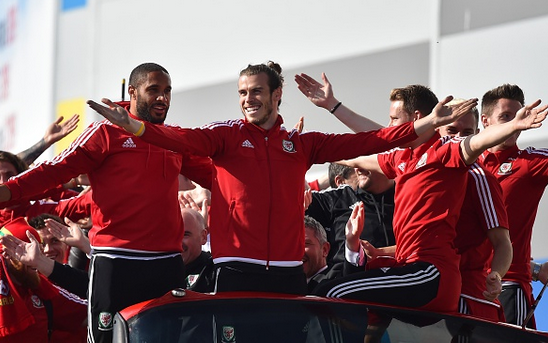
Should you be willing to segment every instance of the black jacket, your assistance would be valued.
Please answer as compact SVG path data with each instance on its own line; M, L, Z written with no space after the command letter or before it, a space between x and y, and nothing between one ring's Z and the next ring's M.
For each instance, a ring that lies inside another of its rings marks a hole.
M313 199L306 212L306 214L312 217L322 224L326 230L328 239L331 245L331 249L327 258L329 263L331 262L336 263L344 261L345 227L355 205L360 201L364 202L365 216L364 229L360 238L368 241L376 248L390 246L395 244L392 222L394 210L394 187L380 194L373 194L359 189L355 192L349 185L344 185L334 189L330 189L318 192L312 192Z
M193 261L185 265L185 277L187 286L186 288L193 291L205 293L214 292L214 284L215 270L211 253L202 251L200 255Z

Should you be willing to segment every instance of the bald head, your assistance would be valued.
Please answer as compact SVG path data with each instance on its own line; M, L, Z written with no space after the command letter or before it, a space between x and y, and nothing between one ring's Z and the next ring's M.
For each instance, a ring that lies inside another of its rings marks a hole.
M181 212L184 224L185 232L182 245L183 245L183 259L186 265L195 260L200 254L202 250L202 245L206 243L207 239L207 232L204 219L200 213L195 210L188 208L182 208Z

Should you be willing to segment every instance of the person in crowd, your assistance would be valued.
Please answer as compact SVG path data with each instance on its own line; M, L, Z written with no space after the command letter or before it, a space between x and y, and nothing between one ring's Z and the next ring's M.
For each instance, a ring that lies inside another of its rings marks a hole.
M64 138L76 129L79 121L79 114L75 114L70 118L63 122L64 118L63 116L59 116L55 121L48 126L42 139L29 148L17 154L17 157L21 159L28 167L45 151L55 143Z
M70 246L60 240L47 229L45 220L49 218L63 224L61 217L45 213L29 219L28 218L28 223L40 234L42 250L46 257L63 264L67 262L67 257Z
M538 280L539 270L535 268L535 263L531 264L531 245L532 231L538 206L548 182L548 150L540 148L528 147L521 150L517 145L519 131L506 140L488 149L480 156L479 161L483 168L491 172L498 180L502 188L505 206L508 213L510 236L514 252L512 262L509 270L503 278L503 291L500 297L507 322L521 326L534 300L531 283L532 280ZM491 127L511 122L525 107L525 98L522 90L518 85L504 84L486 92L482 97L481 112L481 121L486 130ZM533 328L537 327L533 317L527 326Z
M328 237L331 247L327 260L336 263L344 261L345 227L353 208L358 202L363 202L366 211L365 224L366 229L362 231L361 239L366 240L378 248L394 245L395 243L392 225L394 206L394 181L387 178L382 174L360 169L356 169L336 163L331 163L329 169L329 180L336 186L320 192L311 192L312 200L305 213L319 221L328 231Z
M330 248L325 230L321 224L313 218L309 216L304 216L305 236L305 251L303 257L303 268L307 278L308 294L312 294L318 285L327 280L331 280L342 275L342 271L343 263L332 264L328 264L327 258Z
M202 250L202 246L207 242L207 238L208 232L204 218L201 213L191 208L182 207L181 211L185 229L185 234L183 238L183 259L185 263L186 279L186 289L205 293L214 291L214 269L212 257L210 253Z
M14 252L17 251L17 259L27 266L36 270L54 284L61 287L83 299L87 299L87 294L89 279L87 272L70 266L51 254L47 256L44 241L39 241L29 236L30 243L13 236L6 236L1 238L1 242L5 246L5 250L13 256L15 256ZM77 224L71 221L67 217L65 220L67 226L55 219L43 217L44 219L39 220L34 218L34 225L40 226L41 230L37 230L41 239L45 236L58 241L68 246L73 246L77 247L88 254L91 252L89 241Z
M112 342L113 314L127 306L160 296L173 289L185 286L183 261L181 255L183 234L180 210L177 198L178 186L178 175L182 174L209 189L212 178L212 168L209 159L179 154L154 146L104 121L92 123L71 145L52 160L40 163L31 170L14 178L0 186L0 200L4 208L22 197L32 196L82 174L87 174L92 190L92 214L93 226L89 232L89 237L92 248L88 294L89 306L89 341L94 342ZM144 63L134 68L130 76L128 90L130 102L126 108L134 117L162 127L169 109L172 89L170 76L165 68L155 63ZM165 270L173 271L166 274Z
M39 343L54 342L72 342L77 343L86 341L87 307L87 302L61 288L55 286L33 268L24 264L20 259L26 257L20 245L12 246L6 243L6 238L13 237L20 241L33 242L39 248L40 237L36 230L27 224L24 218L18 218L0 228L0 249L3 253L0 259L0 284L2 285L0 295L0 342L35 342Z
M465 139L440 138L439 134L432 133L411 143L410 147L346 162L350 165L383 172L387 177L396 179L396 208L394 226L397 244L392 252L393 259L381 259L389 269L373 269L349 276L347 280L338 280L321 290L329 296L342 297L353 297L372 300L371 296L377 296L376 301L440 311L456 311L460 290L460 279L457 253L453 247L455 234L455 228L460 208L464 199L464 192L447 192L454 180L461 179L466 182L467 171L484 149L502 141L517 131L539 126L546 115L546 106L537 109L541 101L537 101L524 110L517 121ZM390 113L391 125L409 121L409 117L421 118L425 115L421 107L433 106L437 97L425 86L413 85L392 91ZM316 93L322 85L305 75L295 77L301 90L313 87ZM321 92L322 101L336 101L326 77L322 75L324 82ZM420 287L410 285L409 276L416 273L429 279ZM380 285L388 281L397 276L400 282L392 282L390 287L382 289ZM359 253L359 240L355 240L349 247L351 251ZM401 298L406 289L418 296ZM361 281L350 287L351 279ZM500 275L494 270L494 277L500 280ZM415 95L408 97L412 101L405 101L410 92ZM438 237L434 241L427 237ZM352 112L354 119L359 116ZM371 283L380 280L375 286ZM448 203L453 205L446 209Z
M24 217L31 218L39 215L43 213L48 213L60 216L66 216L76 220L89 216L91 209L89 199L83 198L77 198L78 193L67 189L68 185L60 183L47 189L33 197L25 197L11 203L10 206L0 209L0 225L19 217ZM22 174L28 169L25 163L20 158L15 155L5 151L0 151L0 184L8 182L9 178ZM58 201L42 200L53 195L67 199L62 199ZM64 195L59 195L59 192L65 192L69 193Z
M304 251L304 186L305 174L311 165L380 152L405 143L428 131L452 121L467 111L467 106L473 105L473 101L454 110L440 105L432 116L409 124L377 131L338 135L315 132L300 133L296 129L289 131L282 126L283 120L278 111L281 102L283 80L280 66L274 63L249 65L241 71L238 83L238 91L243 119L213 123L200 128L190 129L173 126L154 126L128 115L127 110L106 99L102 99L108 108L89 99L88 104L107 119L143 140L169 150L212 157L216 177L211 188L212 198L210 228L212 254L217 268L216 291L242 291L249 290L301 294L306 293L306 281L302 267L302 258Z
M507 214L500 185L494 176L476 163L470 167L468 176L466 194L456 228L455 244L461 259L459 267L462 279L462 287L459 305L459 312L494 321L505 321L504 315L501 304L497 299L502 291L501 277L505 275L511 263L513 251L509 235ZM475 107L471 112L452 123L438 129L441 136L466 137L479 132L479 113ZM459 99L452 102L457 103L463 100Z

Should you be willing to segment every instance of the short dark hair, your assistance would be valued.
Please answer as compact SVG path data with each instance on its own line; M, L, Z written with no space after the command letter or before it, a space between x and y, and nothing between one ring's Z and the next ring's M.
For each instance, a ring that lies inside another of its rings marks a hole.
M133 88L138 88L144 81L149 73L154 72L160 71L165 73L169 75L168 71L163 67L158 64L150 62L148 62L139 65L133 69L130 75L129 80L129 85L135 87Z
M327 242L328 242L326 232L324 228L318 221L313 218L309 216L305 215L304 220L304 224L305 228L309 228L313 230L314 230L314 232L315 236L321 245Z
M257 75L261 73L265 73L268 77L268 83L270 90L270 95L278 88L283 88L284 78L282 75L282 69L280 65L272 61L268 61L266 64L248 65L245 69L241 70L239 76L248 76ZM278 103L279 107L281 103L281 98Z
M6 151L0 151L0 161L7 162L13 165L17 172L19 174L27 170L28 166L22 159L15 155Z
M510 84L504 84L488 91L483 95L482 102L482 114L490 116L499 99L508 99L518 101L524 107L525 101L524 94L522 90L519 86Z
M416 84L414 85L409 85L403 88L396 88L391 91L389 101L402 101L404 110L412 115L417 110L421 112L425 116L431 113L434 108L438 103L438 99L434 93L426 86Z
M350 174L354 171L354 168L344 165L336 163L330 163L328 169L328 177L329 183L331 188L336 188L337 186L335 179L338 176L342 176L345 180L349 178Z
M40 230L45 228L45 219L52 219L64 225L66 225L65 224L62 219L58 216L51 214L47 213L43 213L28 220L28 224L37 230Z

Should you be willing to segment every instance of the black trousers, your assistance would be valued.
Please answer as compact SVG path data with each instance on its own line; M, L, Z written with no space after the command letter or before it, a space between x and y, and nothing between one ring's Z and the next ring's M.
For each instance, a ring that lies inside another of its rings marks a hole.
M131 305L161 296L175 288L185 287L184 266L182 257L179 253L153 256L149 255L143 256L123 256L110 253L99 253L93 255L90 264L90 282L88 292L88 342L95 343L112 342L112 324L115 313Z
M373 269L353 274L320 284L316 291L316 295L338 298L346 298L407 307L419 307L425 305L434 299L438 293L440 275L436 267L429 263L423 262L417 262L411 264L399 267L393 267L387 270L379 269Z
M522 326L525 319L532 305L525 294L525 293L519 285L502 285L502 292L499 297L499 300L503 308L506 321L508 323ZM526 327L531 328L536 328L536 324L533 316L531 320L527 323Z
M221 343L253 343L257 342L270 343L286 342L289 336L295 343L304 342L306 337L307 318L293 318L289 315L281 316L279 312L273 313L262 310L257 311L252 307L242 307L237 310L227 308L221 313L214 314L214 342ZM217 265L215 285L216 292L246 291L255 292L268 292L298 295L305 295L307 291L306 277L302 266L294 267L269 267L241 262L228 262Z
M302 266L292 267L281 267L265 266L241 262L228 262L221 263L216 266L215 292L244 291L265 292L269 292L300 295L305 295L307 291L307 285L306 278Z

